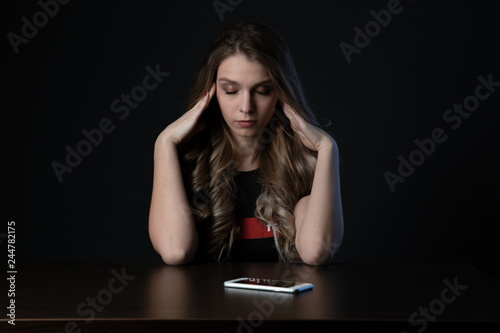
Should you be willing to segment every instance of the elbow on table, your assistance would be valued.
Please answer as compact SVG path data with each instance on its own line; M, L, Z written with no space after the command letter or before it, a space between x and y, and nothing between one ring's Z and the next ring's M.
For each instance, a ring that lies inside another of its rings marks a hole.
M323 244L323 245L314 246L310 246L306 247L301 250L299 250L299 254L302 260L305 264L312 265L325 265L331 263L334 255L339 247L333 246L327 246Z
M301 254L301 258L302 260L305 264L314 266L315 265L325 265L330 263L333 256L333 254L332 253L328 253L324 252L326 253L311 253Z
M168 265L182 265L190 263L194 258L196 252L191 249L177 247L163 246L154 246L155 251L160 255L164 263Z
M162 253L159 253L164 263L168 265L182 265L190 263L194 258L194 253L190 253L193 251L182 251L176 250L178 251L166 251Z

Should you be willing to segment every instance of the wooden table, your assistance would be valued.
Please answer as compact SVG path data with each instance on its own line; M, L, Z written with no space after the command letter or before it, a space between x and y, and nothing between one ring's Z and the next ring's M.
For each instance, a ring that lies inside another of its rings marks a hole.
M7 324L8 317L2 315L0 331L31 332L170 332L203 331L228 332L323 332L438 332L459 329L469 329L472 333L500 328L500 284L471 266L458 264L334 264L320 267L279 263L206 263L183 266L166 266L161 264L143 263L18 263L16 279L16 326ZM309 282L314 284L314 290L294 295L224 288L223 281L243 276ZM2 293L8 290L7 284Z

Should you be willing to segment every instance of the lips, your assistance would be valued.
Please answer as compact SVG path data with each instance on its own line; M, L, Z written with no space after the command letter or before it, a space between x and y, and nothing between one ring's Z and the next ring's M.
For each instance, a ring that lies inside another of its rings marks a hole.
M240 120L235 122L237 123L237 124L242 127L248 127L252 126L256 124L256 120Z

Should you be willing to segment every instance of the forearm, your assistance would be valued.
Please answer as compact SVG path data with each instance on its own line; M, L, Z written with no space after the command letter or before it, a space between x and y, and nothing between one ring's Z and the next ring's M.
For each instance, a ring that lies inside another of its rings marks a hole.
M304 215L300 224L300 230L297 230L296 246L303 259L306 258L305 262L316 264L320 264L329 262L342 240L343 234L343 216L341 202L340 184L338 162L338 147L333 139L318 151L318 156L311 193L308 200Z
M176 147L173 143L169 142L160 136L155 143L153 188L149 219L149 232L152 243L155 249L162 257L166 264L181 264L186 263L192 260L197 249L198 245L198 237L192 213L183 183L181 169Z

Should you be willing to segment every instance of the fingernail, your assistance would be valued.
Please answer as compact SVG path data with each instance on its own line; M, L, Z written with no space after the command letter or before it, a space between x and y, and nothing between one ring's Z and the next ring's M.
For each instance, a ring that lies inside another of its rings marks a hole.
M204 96L207 96L208 92L209 91L206 91Z

